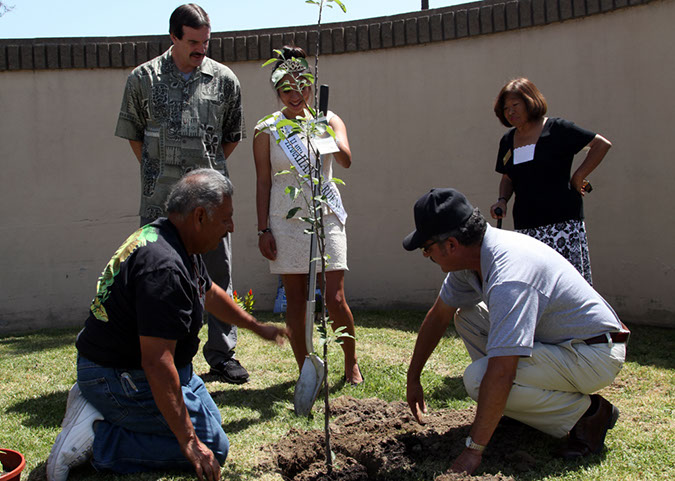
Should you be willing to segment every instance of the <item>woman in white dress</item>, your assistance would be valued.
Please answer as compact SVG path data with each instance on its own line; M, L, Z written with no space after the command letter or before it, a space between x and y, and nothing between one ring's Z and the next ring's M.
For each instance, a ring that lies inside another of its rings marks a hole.
M308 215L305 199L311 199L311 189L303 184L303 193L293 200L285 191L288 185L296 186L297 169L290 174L274 176L277 172L289 170L292 164L288 154L277 141L276 124L279 120L309 116L307 107L313 97L310 85L302 86L302 74L307 73L302 64L294 59L305 58L305 51L296 47L284 47L272 75L275 90L283 108L265 121L257 125L253 148L256 170L256 197L259 243L259 248L263 256L269 260L271 274L281 274L287 301L286 323L289 330L290 340L299 369L301 369L307 354L305 339L305 321L310 251L310 236L304 232L308 225L297 217ZM355 336L353 316L345 298L344 285L344 272L347 268L345 218L337 193L338 205L332 209L325 205L323 214L327 260L325 298L328 311L334 330L344 325L348 334ZM330 111L326 115L328 123L335 133L339 151L324 157L323 170L324 182L332 178L332 160L336 161L341 167L349 168L352 160L345 123ZM360 384L363 380L357 361L354 338L343 338L342 348L344 353L345 381L352 384ZM291 219L286 218L289 211L297 206L303 209ZM307 144L304 136L298 135L301 144ZM281 72L287 73L279 78Z

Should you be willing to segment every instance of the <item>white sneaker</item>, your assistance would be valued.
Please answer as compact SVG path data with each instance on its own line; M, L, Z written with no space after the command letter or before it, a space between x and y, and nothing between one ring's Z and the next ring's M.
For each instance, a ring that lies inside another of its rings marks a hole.
M65 415L62 425L62 431L57 437L49 455L46 468L48 481L65 481L68 476L70 469L83 464L91 457L94 438L93 423L98 420L103 420L101 413L83 397L76 382L69 392Z

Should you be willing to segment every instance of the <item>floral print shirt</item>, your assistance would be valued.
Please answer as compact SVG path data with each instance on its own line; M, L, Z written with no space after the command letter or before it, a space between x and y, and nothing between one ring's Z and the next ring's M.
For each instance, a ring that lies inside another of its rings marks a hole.
M241 141L245 136L245 131L239 80L229 68L209 58L205 58L186 80L173 61L170 48L163 54L135 68L128 77L115 134L119 137L143 142L141 165L141 195L140 216L150 220L165 215L165 202L174 183L188 171L201 167L213 168L228 176L222 144Z

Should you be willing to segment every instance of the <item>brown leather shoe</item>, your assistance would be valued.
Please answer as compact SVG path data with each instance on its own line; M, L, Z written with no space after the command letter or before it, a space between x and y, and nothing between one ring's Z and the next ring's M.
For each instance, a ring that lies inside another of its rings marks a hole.
M618 409L605 399L598 395L592 395L597 401L597 409L593 414L585 415L578 421L570 432L567 446L559 451L559 456L565 459L574 459L585 456L592 453L597 454L603 449L605 436L608 430L613 428L620 414Z

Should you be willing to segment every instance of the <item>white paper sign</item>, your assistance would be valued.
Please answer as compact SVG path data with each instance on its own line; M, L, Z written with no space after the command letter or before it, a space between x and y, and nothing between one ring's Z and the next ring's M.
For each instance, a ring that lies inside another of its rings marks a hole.
M311 141L312 146L318 151L320 155L326 155L337 152L339 151L339 147L332 136L328 136L323 138L312 138Z

